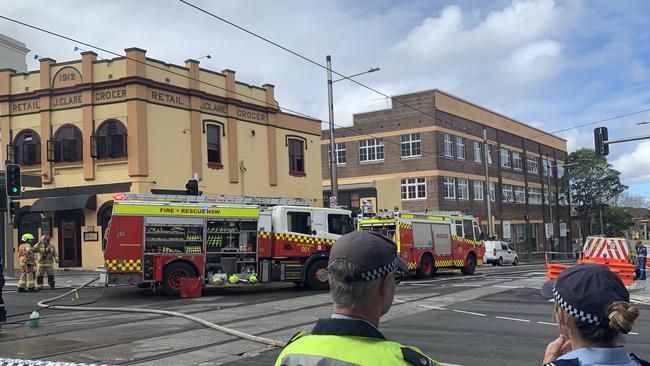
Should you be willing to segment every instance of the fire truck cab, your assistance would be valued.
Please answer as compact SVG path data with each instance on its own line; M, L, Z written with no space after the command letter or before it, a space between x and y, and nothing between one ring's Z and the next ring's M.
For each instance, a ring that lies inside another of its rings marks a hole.
M485 248L479 222L476 218L458 213L413 213L382 210L372 217L361 218L358 223L360 230L370 230L378 232L394 240L398 247L399 254L408 264L412 274L416 274L420 277L425 278L433 276L438 268L460 268L463 274L469 275L474 273L476 266L482 266Z
M291 282L317 289L328 288L327 261L330 248L337 238L354 229L350 210L309 207L306 200L219 196L214 197L123 194L115 196L111 222L105 238L105 281L110 284L121 283L147 284L159 287L168 295L179 295L183 278L200 278L204 285L218 285L282 281Z

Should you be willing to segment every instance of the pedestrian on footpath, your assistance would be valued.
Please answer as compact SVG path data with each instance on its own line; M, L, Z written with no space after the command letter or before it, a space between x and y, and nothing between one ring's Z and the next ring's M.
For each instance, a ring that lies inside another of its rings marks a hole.
M18 292L34 292L38 291L35 287L34 274L35 269L34 254L32 246L35 237L29 233L25 233L22 237L18 248L19 264L21 267L21 275L18 282Z
M620 279L605 266L593 264L581 264L566 269L556 279L543 284L542 293L545 297L554 299L554 317L558 325L560 336L547 346L543 362L545 366L572 366L609 365L628 366L649 365L632 354L623 344L622 335L631 332L634 321L639 316L639 310L630 303L629 293Z
M637 256L637 262L638 280L646 280L646 270L647 252L647 248L642 244L641 240L637 240L635 247Z
M395 271L399 269L407 271L407 265L397 254L397 247L393 241L377 233L366 231L356 231L340 237L333 246L329 255L328 271L330 291L334 304L334 314L329 318L318 320L310 335L305 335L301 332L293 336L279 356L275 366L359 365L366 366L403 365L433 366L438 364L414 347L403 346L399 343L387 340L378 329L380 317L387 313L392 305L397 281Z
M55 280L53 268L53 263L58 261L58 259L54 245L50 245L50 236L44 233L41 237L39 242L34 246L33 251L37 254L36 263L36 286L37 290L41 290L43 285L43 278L46 273L47 275L50 289L55 289Z

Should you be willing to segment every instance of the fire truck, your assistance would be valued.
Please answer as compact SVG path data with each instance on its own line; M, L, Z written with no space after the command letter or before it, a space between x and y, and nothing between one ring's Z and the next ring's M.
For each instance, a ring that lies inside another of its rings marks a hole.
M424 213L392 212L385 210L372 217L364 217L359 220L358 225L360 230L369 230L378 232L392 239L396 242L400 256L407 262L411 274L416 274L422 278L432 277L439 268L459 268L463 274L470 275L474 273L476 266L482 266L485 247L478 219L471 216L464 216L460 213Z
M299 199L278 199L224 196L217 197L160 195L119 194L114 196L112 217L105 235L104 268L104 281L109 284L133 283L145 286L161 287L164 293L171 296L180 294L182 278L201 278L203 285L286 281L316 289L328 288L327 261L331 245L342 235L354 230L351 212L343 209L310 207L308 201Z

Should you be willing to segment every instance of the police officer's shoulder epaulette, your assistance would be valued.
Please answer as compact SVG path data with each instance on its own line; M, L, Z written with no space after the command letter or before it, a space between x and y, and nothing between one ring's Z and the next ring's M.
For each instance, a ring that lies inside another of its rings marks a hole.
M634 361L641 366L650 366L650 362L641 359L633 353L630 353L630 358Z
M579 360L580 359L577 358L573 359L566 359L556 360L545 364L542 366L579 366L580 364Z
M305 333L301 331L298 332L292 336L290 340L288 341L284 347L285 348L290 344L296 340L300 338L305 335Z
M411 348L407 347L401 347L402 354L404 360L416 366L437 366L438 364L425 355Z

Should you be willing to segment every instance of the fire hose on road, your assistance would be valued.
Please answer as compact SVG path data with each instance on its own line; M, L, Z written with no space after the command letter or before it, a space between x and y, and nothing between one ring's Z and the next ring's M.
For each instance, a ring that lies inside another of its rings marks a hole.
M49 299L42 300L37 304L40 308L49 309L80 311L92 311L115 312L129 313L152 314L156 314L181 318L195 322L205 327L231 335L240 338L267 345L273 347L284 347L286 342L279 341L257 336L221 326L197 317L178 312L172 311L152 309L133 308L125 307L121 308L103 307L73 306L47 304L72 294L96 281L100 278L98 277L86 283L65 293Z

